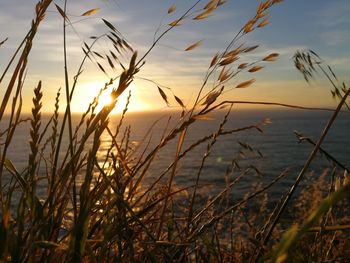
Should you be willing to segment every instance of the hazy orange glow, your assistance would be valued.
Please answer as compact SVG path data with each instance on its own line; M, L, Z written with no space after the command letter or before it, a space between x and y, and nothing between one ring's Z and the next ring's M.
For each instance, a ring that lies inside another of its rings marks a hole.
M132 94L128 108L128 111L136 112L141 111L145 111L153 109L154 107L143 100L138 92L138 88L133 81L127 90L118 98L116 106L112 112L113 113L121 113L124 109L127 102L127 98L129 94L129 90L131 90ZM77 91L76 96L71 104L72 112L80 113L86 111L88 104L92 102L94 98L99 92L101 88L101 82L89 82L91 83L82 84ZM110 95L113 88L112 85L102 93L99 99L98 107L96 109L97 112L101 110L104 106L109 104L113 101Z

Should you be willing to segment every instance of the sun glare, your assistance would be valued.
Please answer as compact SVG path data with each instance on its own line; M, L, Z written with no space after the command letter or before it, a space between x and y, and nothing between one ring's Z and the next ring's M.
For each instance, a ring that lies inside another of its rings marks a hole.
M109 92L105 91L107 92L102 93L98 100L98 104L101 108L110 104L111 102L112 104L112 98L110 94L110 90Z
M128 107L128 111L143 111L152 109L151 105L145 101L138 93L138 89L134 82L132 82L129 87L118 99L115 107L112 113L114 114L121 113L125 107L127 102L127 98L130 90L131 90L132 94ZM99 88L100 88L102 84L93 82L88 84L82 85L79 90L79 103L73 104L71 105L78 105L77 107L72 109L75 112L83 112L87 109L88 105L92 102L94 98L99 92ZM98 101L98 105L95 111L100 111L103 107L111 103L112 99L110 95L112 91L113 87L110 87L101 94Z

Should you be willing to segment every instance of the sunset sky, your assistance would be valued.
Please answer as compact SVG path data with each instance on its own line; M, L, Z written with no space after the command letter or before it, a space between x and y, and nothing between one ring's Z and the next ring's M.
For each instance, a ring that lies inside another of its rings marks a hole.
M280 53L279 61L266 65L265 69L254 76L257 80L254 85L246 89L234 90L225 94L225 99L256 100L289 103L308 106L321 106L334 107L337 103L331 98L329 84L321 78L310 85L306 84L300 73L295 70L292 57L297 50L309 48L321 55L333 68L341 80L350 81L349 73L350 55L350 7L349 0L287 0L271 9L270 25L251 34L243 41L248 45L261 45L252 56L258 58L273 52ZM238 30L253 14L260 1L250 0L228 0L226 4L217 10L209 19L202 21L187 21L166 35L146 60L146 64L141 70L132 87L131 110L149 110L166 108L155 85L141 79L146 78L168 87L189 106L194 100L212 57L216 53L223 50ZM195 0L70 0L68 6L69 17L72 23L82 19L78 16L91 8L100 8L99 12L83 21L74 23L74 29L68 28L69 71L72 79L83 56L82 41L91 42L88 37L108 32L101 18L112 22L141 56L151 44L157 27L162 23L161 31L193 4ZM44 111L52 111L54 98L58 88L62 86L62 102L65 98L64 89L62 18L52 4L35 40L29 63L27 80L23 89L24 111L29 111L31 107L32 90L39 80L43 80L44 102ZM32 0L2 0L0 4L0 42L8 36L9 40L0 48L0 66L1 74L19 43L29 29L36 1ZM88 62L79 83L72 105L72 111L84 111L92 98L108 79L96 66ZM189 52L185 52L186 47L201 39L205 40L201 46ZM231 82L231 86L247 79L247 76L240 76ZM178 7L174 13L167 15L168 8L175 3ZM1 97L7 83L5 80L0 87ZM56 5L63 6L63 0L56 0ZM126 98L122 98L119 104L121 109ZM111 78L121 72L110 72ZM175 101L169 101L175 106Z

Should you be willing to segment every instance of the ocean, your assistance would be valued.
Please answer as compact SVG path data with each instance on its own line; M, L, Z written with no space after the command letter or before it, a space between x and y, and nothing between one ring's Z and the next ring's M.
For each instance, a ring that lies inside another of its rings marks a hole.
M200 176L200 185L209 194L215 194L223 189L228 180L232 180L238 176L241 171L249 168L250 172L235 186L234 193L238 196L246 193L248 188L268 183L284 171L288 171L286 176L269 191L273 199L278 199L293 183L313 148L311 144L306 142L300 143L293 131L297 131L316 142L333 112L294 110L239 110L233 109L223 130L227 131L256 124L267 118L271 123L261 126L262 132L255 128L230 134L219 136L208 152L208 145L212 144L211 138L192 150L183 158L179 161L174 182L182 187L194 184L204 155L208 155L205 160ZM136 158L145 151L145 155L159 143L163 135L170 131L179 122L179 113L155 112L145 113L127 113L121 132L130 127L129 141L132 148L137 148L136 152L131 156ZM322 147L326 151L346 167L350 167L350 149L349 145L350 113L341 113L330 130ZM14 137L7 156L15 165L19 171L25 167L28 161L29 141L29 122L19 126ZM206 136L216 132L224 117L224 113L220 112L209 116L207 120L197 120L187 131L183 150ZM147 172L144 183L153 183L174 160L176 149L177 137L160 150ZM318 154L309 169L315 179L326 169L332 169L330 162L322 155ZM109 140L105 133L103 137L98 157L102 159L108 146ZM113 131L120 121L120 115L113 115L110 119L110 126ZM241 168L229 173L233 160ZM48 121L48 116L44 116L42 122L42 129ZM76 123L80 120L80 116L75 116L72 122ZM6 119L0 126L2 131L5 127ZM65 136L63 144L67 145L67 136ZM62 156L67 148L62 146ZM39 172L45 173L44 165ZM163 177L166 182L169 173ZM118 140L123 140L121 134ZM88 143L85 151L89 149ZM170 115L172 116L167 126Z

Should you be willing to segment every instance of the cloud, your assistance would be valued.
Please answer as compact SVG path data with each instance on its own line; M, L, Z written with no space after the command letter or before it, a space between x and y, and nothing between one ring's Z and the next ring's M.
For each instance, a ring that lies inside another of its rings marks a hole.
M331 65L336 66L341 66L348 67L350 64L350 58L348 57L337 57L335 58L329 58L325 60Z
M326 3L326 4L323 8L319 10L314 14L315 18L317 18L317 21L326 27L336 27L342 25L349 25L350 23L349 17L350 9L349 1L347 0L334 0Z
M345 30L335 29L336 30L322 32L320 33L320 37L324 43L330 46L336 46L345 45L349 44L350 40L350 34L349 30Z

